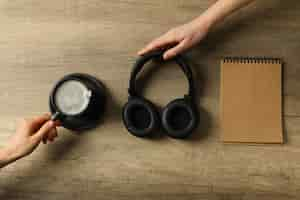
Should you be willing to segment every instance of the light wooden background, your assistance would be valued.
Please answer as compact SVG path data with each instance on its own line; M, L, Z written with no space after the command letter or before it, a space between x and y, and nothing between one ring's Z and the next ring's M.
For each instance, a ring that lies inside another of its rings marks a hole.
M43 145L29 157L1 170L0 179L0 199L56 200L75 199L206 199L210 200L291 199L299 199L300 193L300 17L300 3L296 0L270 0L258 1L247 8L229 18L208 36L208 38L187 54L198 76L199 84L202 88L202 96L199 101L201 109L201 125L190 140L180 141L161 136L153 139L138 139L128 134L121 121L121 107L126 102L128 80L132 64L136 57L135 53L149 41L172 27L183 23L198 15L215 1L211 0L55 0L49 1L31 0L0 0L0 7L0 113L0 143L2 147L15 129L16 119L25 116L33 116L48 111L48 94L55 81L67 73L76 72L85 72L96 76L105 83L111 96L104 122L95 130L77 136L65 130L60 130L60 136L54 144ZM219 89L219 59L224 56L260 56L281 57L285 60L284 75L284 125L287 142L283 145L223 145L219 139L218 117ZM162 105L185 92L187 85L179 69L170 65L157 69L147 82L147 94L150 99Z

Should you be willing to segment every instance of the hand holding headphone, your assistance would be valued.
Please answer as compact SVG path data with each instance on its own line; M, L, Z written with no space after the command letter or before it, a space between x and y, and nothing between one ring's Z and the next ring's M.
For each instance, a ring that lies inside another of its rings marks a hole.
M192 71L189 65L185 61L182 56L179 55L173 59L182 70L187 78L189 85L189 92L181 98L176 99L167 104L167 105L160 113L155 105L137 92L136 81L137 76L147 62L153 59L158 59L163 62L163 51L155 51L157 52L152 52L141 57L137 60L131 73L129 85L129 96L128 101L123 108L123 122L128 131L135 136L142 137L150 136L161 127L163 128L168 136L179 139L185 138L191 134L198 124L198 116L199 114L196 106L195 99L194 84Z

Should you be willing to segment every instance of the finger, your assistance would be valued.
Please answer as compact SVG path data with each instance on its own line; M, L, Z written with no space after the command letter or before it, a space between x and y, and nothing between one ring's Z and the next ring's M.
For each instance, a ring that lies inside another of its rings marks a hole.
M179 43L179 44L172 48L166 51L163 56L164 60L166 60L170 59L183 52L187 49L188 49L188 46L186 40L183 40L183 41Z
M29 121L29 128L35 129L39 129L45 122L49 120L51 116L49 116L51 115L47 113L47 114L42 115L34 118L30 120Z
M47 134L43 135L42 142L43 140L43 144L47 144L48 141L50 141L49 138L52 131L53 133L53 129L51 129Z
M58 137L58 133L57 129L56 129L53 140L57 137Z
M177 41L172 37L168 35L165 35L161 37L157 39L156 39L148 44L145 48L138 52L138 55L144 55L144 54L155 50L160 49L171 44L177 43Z
M43 144L47 144L48 134L45 134L42 138L42 140Z
M62 126L62 124L58 119L57 121L53 121L55 122L55 126L58 127Z
M43 136L42 140L43 144L47 144L47 136Z
M33 137L39 140L43 140L41 139L48 134L50 130L54 128L55 127L55 123L54 122L50 120L51 121L47 121L37 132Z
M57 130L58 129L55 128L51 129L47 135L48 137L47 136L48 141L53 142L55 138L56 136L57 138Z
M163 37L164 38L160 38L155 40L151 42L144 48L140 51L139 50L138 55L143 55L147 53L158 49L163 47L165 45L170 44L168 43L172 41L170 40L168 40Z

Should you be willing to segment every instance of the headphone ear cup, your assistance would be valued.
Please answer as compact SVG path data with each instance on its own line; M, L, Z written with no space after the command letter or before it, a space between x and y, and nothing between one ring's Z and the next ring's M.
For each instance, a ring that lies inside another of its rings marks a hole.
M132 98L124 105L123 110L123 122L126 128L129 132L135 136L140 137L144 137L149 136L158 128L159 124L159 119L157 111L154 105L149 101L145 99L141 98Z
M167 135L174 138L181 139L188 137L197 126L198 124L198 112L196 108L192 103L185 99L176 99L169 103L164 109L162 113L162 125L165 130Z

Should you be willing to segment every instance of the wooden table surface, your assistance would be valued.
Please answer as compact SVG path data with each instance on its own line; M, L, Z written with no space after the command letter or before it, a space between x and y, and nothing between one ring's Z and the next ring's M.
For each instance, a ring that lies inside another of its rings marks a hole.
M96 76L105 83L109 91L109 103L104 121L97 129L80 135L74 134L66 130L60 130L58 140L49 145L42 145L32 155L1 170L0 187L0 199L56 200L75 199L204 199L212 200L251 199L299 199L300 193L300 57L300 5L297 0L284 1L278 0L270 0L258 1L247 8L227 19L225 23L219 25L208 37L195 48L187 53L197 75L198 84L202 91L199 100L201 111L201 125L190 140L180 141L161 136L151 139L138 139L128 134L121 121L121 109L127 98L128 79L137 51L149 41L172 27L188 21L203 12L214 0L109 0L53 0L49 1L31 0L0 0L0 64L1 68L0 79L0 143L2 147L9 137L14 133L16 120L24 116L30 117L48 111L48 94L54 83L64 75L73 72L84 72ZM283 58L285 62L284 71L284 129L286 140L285 145L226 145L220 142L219 118L219 59L224 56L266 56ZM148 76L146 93L149 98L162 106L177 96L183 95L187 87L184 77L179 69L170 65L152 70L152 77Z

